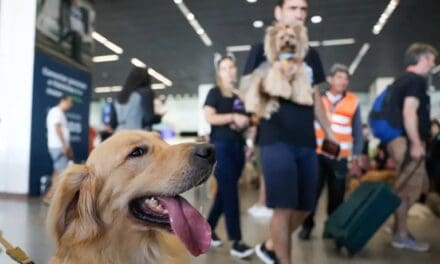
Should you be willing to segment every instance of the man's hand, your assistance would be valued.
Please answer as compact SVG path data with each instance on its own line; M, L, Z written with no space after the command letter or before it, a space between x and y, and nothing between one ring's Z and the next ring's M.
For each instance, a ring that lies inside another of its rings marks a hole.
M362 171L361 167L359 163L359 160L356 159L349 162L348 165L349 173L350 177L358 178L362 175Z
M67 145L63 147L63 152L66 157L70 160L73 160L74 156L73 155L73 151L70 145Z
M411 158L415 160L419 160L423 158L426 155L425 150L422 144L420 143L413 143L411 144L410 145L410 154Z

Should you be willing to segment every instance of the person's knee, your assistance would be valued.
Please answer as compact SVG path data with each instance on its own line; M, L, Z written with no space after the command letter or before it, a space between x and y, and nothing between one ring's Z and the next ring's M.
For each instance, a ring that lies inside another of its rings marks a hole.
M291 216L295 211L291 209L274 209L273 212L273 217L282 218L290 218Z

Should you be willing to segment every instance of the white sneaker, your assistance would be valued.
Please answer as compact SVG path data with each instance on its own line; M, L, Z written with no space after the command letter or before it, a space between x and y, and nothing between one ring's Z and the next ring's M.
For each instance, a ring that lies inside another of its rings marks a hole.
M220 239L214 232L212 235L211 243L211 247L215 248L218 247L219 247L223 245L223 241L221 240Z
M272 217L273 211L273 210L266 207L258 204L254 204L253 206L248 209L248 213L252 216L258 218L268 218Z
M215 248L219 247L223 245L223 242L220 240L211 240L211 247Z
M401 249L407 249L419 252L426 252L430 249L430 245L427 243L415 240L410 238L411 237L407 237L403 239L394 239L391 244L392 244L393 247Z

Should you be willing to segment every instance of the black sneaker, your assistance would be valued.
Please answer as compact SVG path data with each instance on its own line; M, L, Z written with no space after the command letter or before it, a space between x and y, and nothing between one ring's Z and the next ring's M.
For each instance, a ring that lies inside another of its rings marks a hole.
M246 258L250 256L254 253L254 249L250 247L241 241L235 241L232 246L231 251L230 249L230 254L233 256L241 259Z
M212 235L211 243L211 247L221 247L219 246L223 245L223 243L220 239L216 234L216 233L213 232Z
M302 240L310 240L310 238L312 230L311 228L307 228L303 227L300 231L298 235L298 237Z
M256 254L261 261L266 264L277 264L279 263L276 256L275 252L266 248L265 246L265 242L263 242L255 247L255 250Z

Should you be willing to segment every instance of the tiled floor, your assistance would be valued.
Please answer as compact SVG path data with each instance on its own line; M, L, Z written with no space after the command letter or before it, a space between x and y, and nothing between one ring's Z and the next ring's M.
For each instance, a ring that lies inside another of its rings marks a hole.
M407 264L420 263L429 264L440 263L440 219L432 217L423 218L411 217L410 222L413 233L431 243L433 249L428 253L416 253L393 249L389 244L390 238L388 234L381 229L368 244L364 250L353 258L342 256L335 251L332 242L321 239L323 216L318 214L318 225L314 232L312 240L305 242L298 240L296 234L293 234L293 243L292 252L295 263L337 264L344 263L392 263ZM54 247L52 242L47 239L44 226L47 207L43 205L39 199L25 199L0 197L0 229L10 242L23 248L32 257L36 264L47 263ZM254 219L247 214L247 209L255 200L257 194L255 190L241 189L242 225L244 240L252 246L267 238L268 228L268 222ZM227 243L220 248L211 250L208 254L193 259L191 263L202 264L206 263L213 264L238 263L262 263L254 256L248 260L237 260L230 257L229 252L230 243ZM184 195L206 214L209 208L209 200L203 189L198 189ZM3 250L0 254L0 264L14 263L6 255ZM223 221L221 221L216 231L224 240L226 237Z

